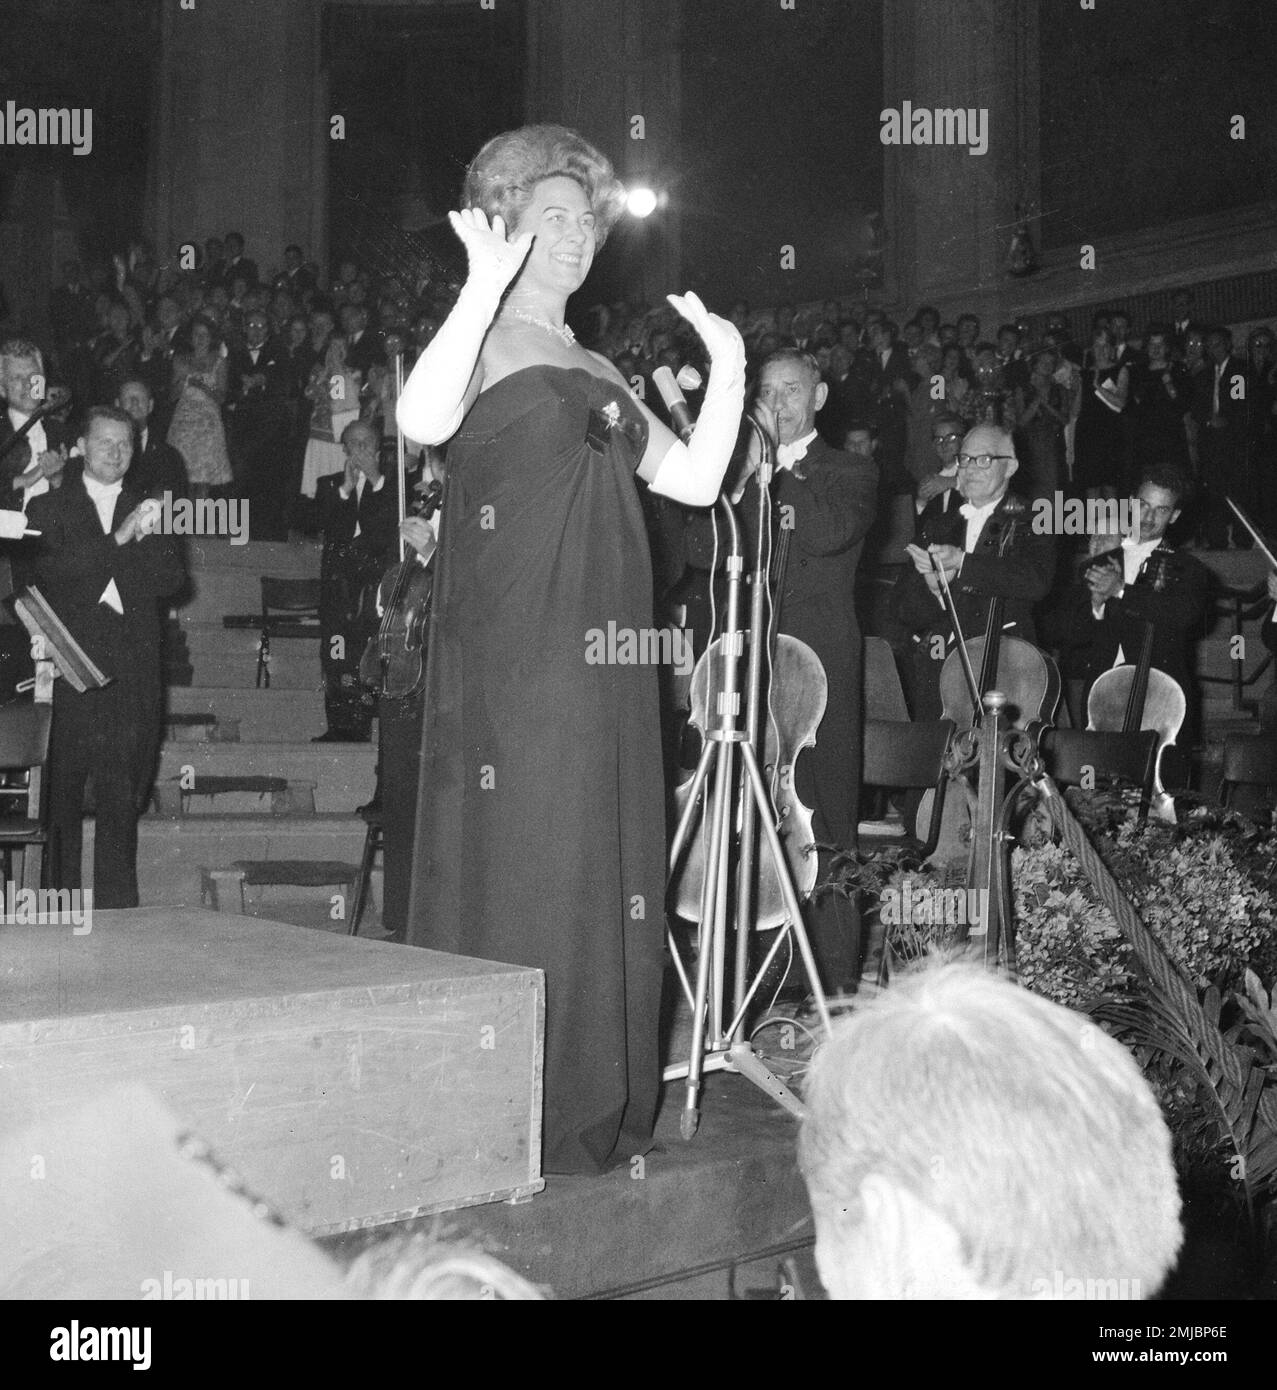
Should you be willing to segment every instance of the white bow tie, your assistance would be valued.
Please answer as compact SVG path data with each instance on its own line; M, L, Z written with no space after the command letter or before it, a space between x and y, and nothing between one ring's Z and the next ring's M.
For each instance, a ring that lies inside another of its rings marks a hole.
M788 444L779 444L777 451L777 460L780 467L787 468L806 457L808 446L808 441Z
M995 502L979 507L965 501L959 508L960 515L967 520L980 516L988 516L999 505Z

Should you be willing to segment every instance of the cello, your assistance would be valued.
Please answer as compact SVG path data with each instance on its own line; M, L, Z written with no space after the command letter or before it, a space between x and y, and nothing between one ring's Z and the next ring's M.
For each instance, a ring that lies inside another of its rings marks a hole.
M1004 599L999 594L990 598L984 635L967 640L946 578L932 554L932 566L940 581L940 595L954 632L955 645L942 666L939 683L943 717L952 719L959 730L975 728L983 719L983 697L994 688L1005 695L1005 711L1011 727L1028 732L1035 742L1054 721L1063 690L1057 663L1026 639L1003 632ZM940 863L953 863L964 855L971 824L971 790L965 778L958 778L965 794L961 800L946 798L939 841L933 856ZM1017 509L1007 506L998 543L997 557L1004 559L1025 511L1022 502ZM915 828L918 832L929 823L935 791L929 789L922 797Z
M1134 665L1126 663L1102 672L1092 684L1087 701L1087 730L1130 733L1156 729L1159 736L1156 752L1151 813L1173 824L1176 819L1173 800L1166 791L1161 776L1162 758L1166 747L1175 743L1188 710L1184 690L1173 678L1151 665L1154 630L1153 621L1144 619L1140 653ZM1149 555L1144 570L1154 591L1161 592L1166 588L1168 567L1173 561L1173 551L1160 547ZM1091 560L1086 569L1123 564L1119 552L1107 551Z

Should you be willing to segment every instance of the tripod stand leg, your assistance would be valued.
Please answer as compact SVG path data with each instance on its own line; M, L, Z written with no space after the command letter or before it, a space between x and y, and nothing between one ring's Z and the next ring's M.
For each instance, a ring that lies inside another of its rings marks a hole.
M733 762L731 742L719 742L714 786L708 810L711 814L711 852L707 855L699 934L696 985L692 1006L692 1044L686 1083L684 1108L680 1120L680 1133L686 1141L695 1134L699 1124L699 1094L702 1081L711 965L716 957L715 941L725 935L727 904L727 866L730 843L729 824Z
M831 1021L826 1000L801 914L801 909L789 870L788 864L769 810L769 801L753 749L748 743L741 746L743 758L759 813L759 820L769 848L790 919L789 928L793 934L810 981L816 1006L826 1033L830 1030Z

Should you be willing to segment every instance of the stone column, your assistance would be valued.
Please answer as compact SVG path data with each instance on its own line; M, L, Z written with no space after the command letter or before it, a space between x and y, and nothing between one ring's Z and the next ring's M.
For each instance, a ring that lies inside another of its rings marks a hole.
M1005 269L1018 203L1026 207L1033 235L1038 202L1037 0L967 0L958 8L946 0L890 0L884 7L884 108L900 109L907 99L916 108L975 108L988 110L988 149L984 155L971 155L964 146L887 146L884 173L888 292L901 311L911 312L921 302L935 303L944 314L969 309L981 315L986 330L995 323L1006 302L1019 298L1019 284Z
M264 277L279 265L284 245L297 241L309 258L326 267L326 164L330 117L320 65L321 5L311 0L193 0L190 10L166 0L163 13L157 100L148 181L148 222L162 263L182 241L238 230L245 236L247 251Z

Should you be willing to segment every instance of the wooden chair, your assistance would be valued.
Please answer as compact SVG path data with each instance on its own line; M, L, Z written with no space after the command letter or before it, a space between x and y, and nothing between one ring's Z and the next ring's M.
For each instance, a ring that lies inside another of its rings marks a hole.
M1277 738L1270 735L1258 735L1234 733L1225 737L1223 769L1219 798L1222 805L1230 807L1235 788L1243 785L1277 788Z
M867 636L863 638L864 704L866 719L898 721L909 721L908 708L894 654L886 638Z
M1159 735L1154 729L1135 733L1107 732L1055 728L1045 732L1041 742L1042 755L1049 774L1058 784L1080 786L1125 782L1139 787L1141 794L1139 819L1146 820L1153 791Z
M320 597L320 581L316 579L302 579L262 576L260 580L261 590L261 619L256 678L256 688L270 688L269 656L271 636L312 636L318 633Z
M922 843L906 828L899 832L879 832L873 823L862 822L858 831L861 847L868 851L897 847L914 849L925 859L935 850L940 833L947 778L944 763L956 726L952 720L920 721L867 719L864 726L863 781L865 786L896 790L917 790L934 789L935 795L926 841Z
M39 888L42 851L48 839L44 824L42 786L44 766L47 760L52 708L50 704L24 701L0 706L0 770L27 773L26 785L0 788L0 795L21 802L19 809L0 812L0 853L4 854L5 876L10 877L13 850L22 850L22 887Z

